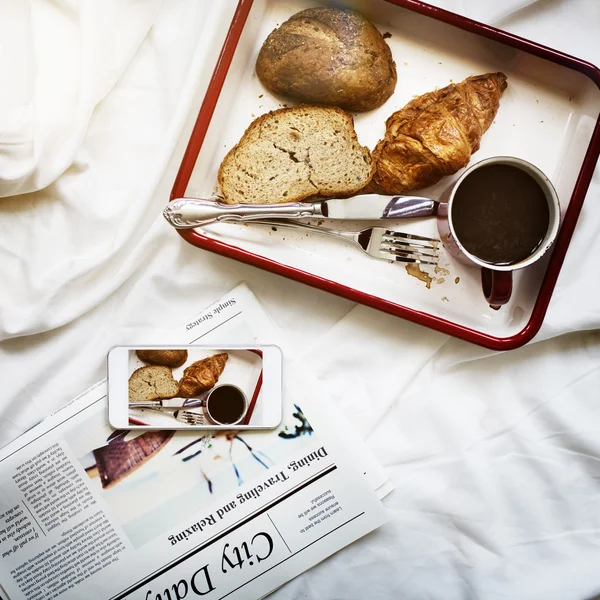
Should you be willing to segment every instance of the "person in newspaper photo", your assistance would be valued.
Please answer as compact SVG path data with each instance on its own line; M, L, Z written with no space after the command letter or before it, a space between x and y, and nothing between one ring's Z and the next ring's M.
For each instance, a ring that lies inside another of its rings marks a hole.
M200 510L220 496L233 490L243 482L266 473L276 464L308 443L312 443L313 430L299 406L293 406L279 429L272 432L242 432L229 430L217 432L153 431L138 432L114 431L103 422L103 415L95 415L80 428L70 431L65 438L92 481L92 485L111 507L112 511L134 545L139 546L152 539L177 521L179 515L191 510ZM90 447L90 431L95 432L93 439L98 441Z

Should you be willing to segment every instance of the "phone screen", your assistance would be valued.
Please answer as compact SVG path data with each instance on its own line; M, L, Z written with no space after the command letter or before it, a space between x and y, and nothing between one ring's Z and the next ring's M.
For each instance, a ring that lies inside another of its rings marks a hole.
M282 418L282 391L281 382L282 360L281 349L272 345L251 347L235 346L220 347L188 345L184 346L119 346L110 350L108 358L109 423L116 429L270 429L278 426Z

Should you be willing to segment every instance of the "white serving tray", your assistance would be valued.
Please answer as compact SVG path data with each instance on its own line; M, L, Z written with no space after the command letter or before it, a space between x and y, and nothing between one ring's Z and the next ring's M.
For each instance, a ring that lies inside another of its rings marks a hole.
M495 155L512 155L528 160L540 168L556 187L564 213L569 203L600 112L600 91L590 78L570 68L382 0L337 3L354 7L372 21L380 31L392 34L387 40L397 65L398 83L394 95L379 110L353 115L360 142L372 149L384 133L386 119L416 96L481 73L503 71L509 79L497 116L470 163ZM423 267L433 278L429 290L424 282L408 274L404 265L371 259L349 245L314 234L261 226L219 225L197 230L203 235L320 278L347 286L365 295L393 303L496 338L512 338L526 326L532 314L550 256L515 276L513 296L507 305L496 311L488 306L481 291L479 269L465 267L442 252L440 267L445 270L435 273L432 267ZM184 195L191 197L209 197L218 193L217 172L222 159L256 117L271 110L294 104L291 100L271 95L255 76L255 63L260 47L270 32L293 14L308 7L327 4L302 0L254 0ZM438 238L435 218L393 222L394 228ZM418 195L436 197L460 175L462 171L432 187L418 191ZM365 227L363 223L345 223L348 229Z

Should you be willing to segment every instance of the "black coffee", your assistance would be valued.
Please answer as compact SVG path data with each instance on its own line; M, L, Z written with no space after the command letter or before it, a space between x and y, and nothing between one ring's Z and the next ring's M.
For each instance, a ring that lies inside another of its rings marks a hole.
M532 255L542 242L548 230L550 219L548 203L544 191L533 177L517 167L505 165L492 165L478 168L462 182L454 197L451 216L457 238L469 253L486 262L501 265L518 263Z
M210 395L207 402L207 410L212 418L219 423L224 424L230 424L235 423L240 419L244 412L245 408L245 401L243 396L239 390L231 386L224 385L215 389Z

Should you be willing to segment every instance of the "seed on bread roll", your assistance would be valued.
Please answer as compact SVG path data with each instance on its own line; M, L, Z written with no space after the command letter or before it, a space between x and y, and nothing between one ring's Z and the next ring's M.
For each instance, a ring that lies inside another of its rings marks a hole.
M396 68L390 49L377 29L360 14L353 11L330 8L310 8L294 15L271 33L262 46L256 65L256 73L263 84L272 92L291 97L302 102L337 106L346 110L359 112L368 111L381 106L394 92L397 80Z

